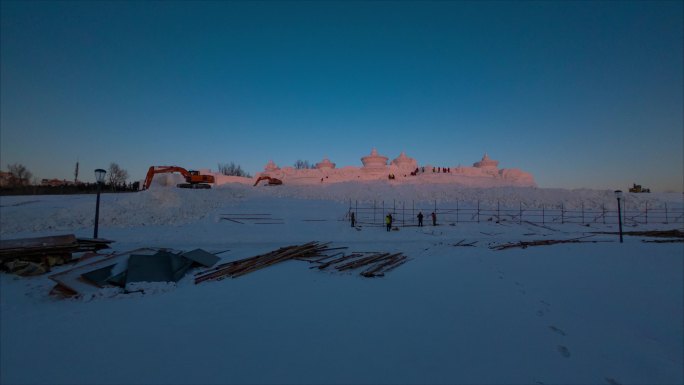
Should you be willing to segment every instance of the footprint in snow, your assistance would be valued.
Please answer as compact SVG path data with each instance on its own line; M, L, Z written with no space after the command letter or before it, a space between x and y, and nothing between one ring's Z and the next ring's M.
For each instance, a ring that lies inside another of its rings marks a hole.
M524 290L524 285L517 281L515 281L515 285L518 286L518 292L524 295L526 294L526 290Z
M571 354L570 353L567 347L560 345L558 345L557 348L558 352L565 358L569 358Z
M606 377L605 379L608 384L613 385L621 385L618 381L612 378L610 378Z
M550 304L542 300L538 301L542 304L542 309L538 310L537 312L537 316L541 317L545 315L546 313L550 312Z
M550 325L549 328L550 329L554 332L563 336L565 336L567 335L562 329L558 328L553 325Z

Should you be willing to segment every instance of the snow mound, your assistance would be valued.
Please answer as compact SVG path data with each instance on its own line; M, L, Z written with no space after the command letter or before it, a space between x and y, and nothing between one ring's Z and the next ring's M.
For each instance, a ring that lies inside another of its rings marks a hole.
M212 215L220 207L237 204L245 199L256 198L268 199L289 198L312 200L324 200L346 203L388 202L451 204L458 202L461 207L474 207L479 204L482 208L519 208L541 208L574 210L582 208L591 210L614 209L616 201L612 191L581 189L577 190L547 189L532 187L503 187L481 188L468 187L451 184L401 184L384 181L368 181L315 185L250 186L242 183L227 183L208 190L197 190L155 185L148 190L136 193L102 194L100 217L100 226L125 228L143 226L178 226L197 221ZM2 197L2 206L0 220L0 235L25 232L68 231L91 229L94 225L95 196L77 196L11 197ZM679 208L683 206L681 193L654 193L650 194L626 194L624 202L630 209L639 208L660 209L664 207ZM25 200L31 203L24 205Z

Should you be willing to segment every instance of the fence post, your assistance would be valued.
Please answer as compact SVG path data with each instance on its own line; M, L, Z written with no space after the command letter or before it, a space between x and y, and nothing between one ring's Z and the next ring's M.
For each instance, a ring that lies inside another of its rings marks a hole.
M402 201L402 227L404 227L406 226L405 221L405 201Z
M456 204L456 223L460 222L459 221L459 202L457 199Z
M373 223L375 226L376 222L376 202L374 199L373 204Z
M545 224L545 206L546 205L542 204L542 224Z
M564 203L561 203L561 223L564 224Z
M500 214L500 203L497 199L497 223L501 221Z
M415 221L416 216L415 215L415 209L414 200L412 200L412 217L413 219L411 220Z
M480 221L480 202L478 199L477 206L477 223L481 222Z
M665 203L665 224L668 224L668 214L667 203Z
M647 226L648 222L648 202L645 202L645 223Z
M605 205L603 202L602 207L602 212L603 222L604 226L606 224L605 209Z
M581 205L582 214L581 212L582 218L582 223L584 226L585 222L584 209L584 204L582 200Z
M520 200L519 205L519 224L523 223L522 222L522 203Z

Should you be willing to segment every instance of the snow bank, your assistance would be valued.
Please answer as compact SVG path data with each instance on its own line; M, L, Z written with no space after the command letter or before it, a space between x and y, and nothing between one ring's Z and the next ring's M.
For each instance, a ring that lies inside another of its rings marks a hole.
M478 202L485 207L496 207L498 202L502 207L517 208L521 203L527 208L558 208L562 205L567 209L580 209L583 205L585 209L600 209L603 205L612 208L616 203L613 191L584 189L569 190L565 189L547 189L532 187L469 187L456 184L406 184L387 181L369 181L367 182L345 182L328 185L308 186L297 185L259 186L260 192L275 197L283 197L307 199L321 199L342 202L357 201L362 202L383 201L387 202L394 200L407 202L452 203L459 202L474 205ZM676 207L683 207L682 195L675 193L655 193L653 194L625 194L625 202L631 207L644 207L647 203L649 208Z
M614 209L616 202L612 191L583 189L579 190L547 189L528 187L506 187L482 188L464 187L452 184L406 184L387 181L368 181L364 182L345 182L326 185L290 185L253 187L242 183L228 183L209 190L182 189L155 184L148 190L136 193L122 194L102 194L100 217L100 226L117 227L128 227L162 225L178 226L196 221L211 215L218 208L230 203L238 204L242 200L255 197L264 198L287 198L325 200L343 203L391 202L448 204L458 202L461 207L475 206L478 202L484 208L496 208L497 204L504 208L518 208L521 204L526 208L563 208L570 210L581 208L600 210L603 205L608 209ZM86 196L1 197L0 234L47 231L71 231L93 227L95 195ZM655 193L651 194L626 194L625 203L631 209L648 207L650 209L683 207L681 193Z

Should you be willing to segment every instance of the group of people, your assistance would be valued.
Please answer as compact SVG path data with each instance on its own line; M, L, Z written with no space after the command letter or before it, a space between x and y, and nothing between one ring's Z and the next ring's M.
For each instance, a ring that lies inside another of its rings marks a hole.
M435 173L449 173L451 172L451 168L440 167L434 168L436 167L433 167L432 172Z
M391 231L393 219L391 213L388 213L385 218L385 222L387 231ZM418 226L421 227L423 226L423 220L424 216L421 210L417 216L418 222ZM356 222L355 213L351 210L350 215L351 227L355 227ZM432 225L435 226L437 225L437 217L435 211L430 214L432 221Z
M451 168L449 167L432 167L432 172L435 173L451 173ZM411 175L414 176L418 174L419 173L425 173L425 167L419 167L421 168L416 168L415 171L411 172Z
M423 226L423 220L424 216L423 216L422 212L419 212L417 216L418 220L418 226L421 227ZM436 226L437 224L437 217L435 212L433 212L429 215L431 216L433 226Z

